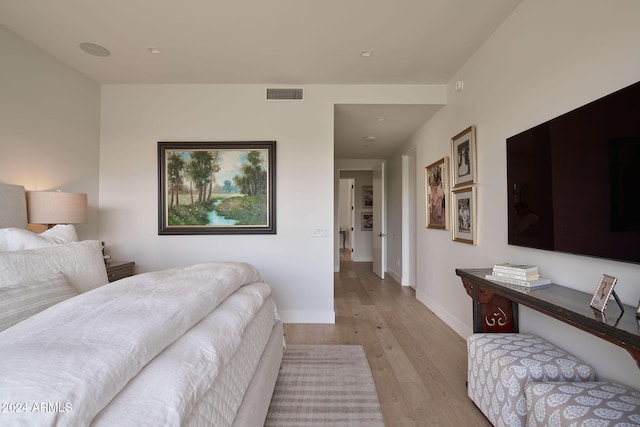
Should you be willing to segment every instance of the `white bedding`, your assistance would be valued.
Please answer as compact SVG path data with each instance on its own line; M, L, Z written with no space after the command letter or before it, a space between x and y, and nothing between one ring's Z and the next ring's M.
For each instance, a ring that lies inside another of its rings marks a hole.
M212 386L201 396L189 415L180 425L188 427L225 427L238 426L247 427L246 424L239 423L236 416L245 397L257 367L264 352L274 329L275 319L275 304L270 297L256 315L246 329L241 342L230 361L226 363L213 382ZM267 375L263 371L262 375ZM260 419L256 416L256 420Z
M82 294L54 306L0 333L0 425L40 425L83 426L95 421L95 425L180 425L197 401L210 387L213 379L239 346L242 333L271 291L253 267L242 263L209 263L134 276Z
M5 252L0 252L0 286L9 286L44 278L60 272L64 273L69 282L81 293L97 288L108 283L108 279L101 251L101 245L99 241L85 241L57 245L53 247L32 249L23 251Z

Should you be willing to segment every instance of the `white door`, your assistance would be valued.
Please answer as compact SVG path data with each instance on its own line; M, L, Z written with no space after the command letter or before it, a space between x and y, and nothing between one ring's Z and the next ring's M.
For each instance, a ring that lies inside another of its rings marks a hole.
M355 180L350 178L350 194L349 198L350 208L350 217L348 233L349 251L350 259L352 259L355 245L354 243L355 239L355 235L354 228L356 223L355 218Z
M373 272L384 280L385 263L386 257L386 245L385 209L384 190L385 186L384 165L385 164L381 163L373 169L373 229L372 244Z

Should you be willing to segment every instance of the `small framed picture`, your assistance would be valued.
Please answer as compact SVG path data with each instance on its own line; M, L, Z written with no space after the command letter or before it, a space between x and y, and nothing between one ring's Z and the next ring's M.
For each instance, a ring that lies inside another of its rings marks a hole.
M373 206L373 187L371 186L363 186L362 189L362 208L365 209L371 209Z
M617 278L609 275L603 274L599 282L595 293L593 296L590 306L596 310L603 312L606 308L607 304L617 280Z
M452 191L451 213L453 221L453 240L456 241L471 244L476 244L476 199L474 186L462 189Z
M451 139L452 149L452 156L453 188L476 183L476 149L475 126L472 126L459 133Z
M426 167L425 170L426 228L442 229L445 230L449 228L448 198L449 188L449 182L448 157L445 157Z
M372 231L373 227L373 213L369 212L364 212L362 213L361 224L361 230L364 231Z

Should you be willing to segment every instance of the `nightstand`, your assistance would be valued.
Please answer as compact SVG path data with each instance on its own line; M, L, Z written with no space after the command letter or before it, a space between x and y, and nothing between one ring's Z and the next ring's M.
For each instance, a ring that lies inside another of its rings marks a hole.
M134 275L135 262L124 262L113 261L107 264L105 263L109 282L111 282Z

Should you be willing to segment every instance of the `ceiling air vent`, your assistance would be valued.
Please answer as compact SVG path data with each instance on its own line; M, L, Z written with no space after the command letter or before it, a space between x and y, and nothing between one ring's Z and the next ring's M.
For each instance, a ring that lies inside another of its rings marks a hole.
M267 88L266 97L267 95L267 100L303 100L303 88Z

